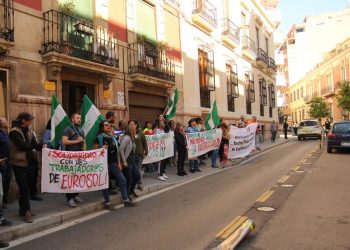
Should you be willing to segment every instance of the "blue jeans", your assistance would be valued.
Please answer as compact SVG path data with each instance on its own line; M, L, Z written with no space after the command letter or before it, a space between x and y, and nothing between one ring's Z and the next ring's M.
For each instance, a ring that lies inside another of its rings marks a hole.
M128 195L127 187L126 184L126 180L122 172L118 170L116 162L112 162L114 163L108 163L108 169L109 175L115 177L113 178L117 179L120 185L120 189L122 198L124 202L129 200ZM103 196L105 200L105 204L106 203L110 202L110 199L108 189L104 189L103 191L102 189Z
M211 164L212 166L216 166L218 155L218 149L216 149L212 151L211 158Z

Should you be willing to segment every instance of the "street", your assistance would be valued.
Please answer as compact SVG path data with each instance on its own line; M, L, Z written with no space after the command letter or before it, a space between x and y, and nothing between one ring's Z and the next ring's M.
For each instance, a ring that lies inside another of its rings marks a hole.
M206 249L216 237L214 236L235 218L243 213L252 206L260 195L276 183L278 179L285 174L306 155L317 146L318 140L310 140L301 142L296 141L282 145L255 158L246 164L239 167L231 168L206 177L141 201L136 208L119 210L107 213L95 218L54 233L33 240L17 246L12 249L26 249L30 248L37 249Z

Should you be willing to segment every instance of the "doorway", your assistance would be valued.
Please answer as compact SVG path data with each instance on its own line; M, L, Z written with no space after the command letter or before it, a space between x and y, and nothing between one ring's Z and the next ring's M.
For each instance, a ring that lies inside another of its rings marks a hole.
M3 70L0 70L0 116L2 116L8 118L7 105L7 72Z
M93 85L89 85L81 83L65 81L63 81L62 88L62 105L68 116L75 112L79 112L80 113L83 101L84 94L85 96L86 94L95 105L95 86Z

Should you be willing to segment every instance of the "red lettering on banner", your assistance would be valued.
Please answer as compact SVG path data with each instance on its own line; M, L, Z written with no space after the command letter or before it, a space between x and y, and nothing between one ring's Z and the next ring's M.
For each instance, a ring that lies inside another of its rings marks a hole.
M64 184L67 183L68 185L67 175L62 175L62 178L61 189L67 189L67 186Z
M77 182L79 181L79 176L77 175L73 175L72 188L73 186L73 188L78 186Z

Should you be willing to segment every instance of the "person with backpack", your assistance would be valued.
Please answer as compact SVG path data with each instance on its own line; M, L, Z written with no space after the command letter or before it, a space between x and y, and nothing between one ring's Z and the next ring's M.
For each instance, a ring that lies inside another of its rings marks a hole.
M95 141L94 146L95 149L105 147L107 150L108 172L110 177L113 177L119 181L120 187L122 199L123 199L124 207L133 207L136 205L131 201L129 200L127 187L125 178L122 172L122 167L120 163L118 142L113 133L113 129L108 121L102 121L99 125L99 132ZM115 210L111 205L110 197L109 192L109 188L102 190L103 196L105 201L104 208L110 210Z

